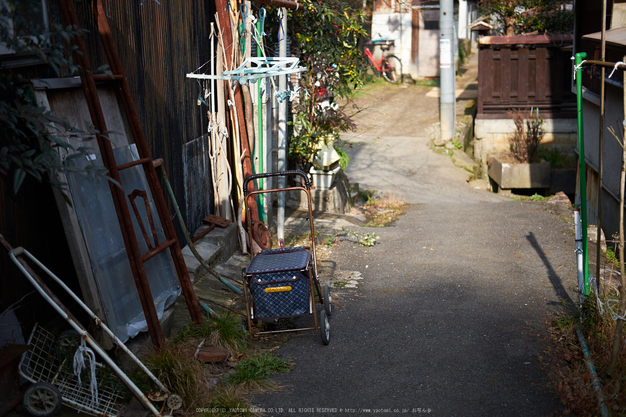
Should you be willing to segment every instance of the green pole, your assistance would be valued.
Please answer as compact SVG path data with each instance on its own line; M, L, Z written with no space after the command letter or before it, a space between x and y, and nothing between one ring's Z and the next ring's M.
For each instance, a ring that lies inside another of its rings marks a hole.
M585 52L575 54L577 108L578 132L579 168L579 181L581 205L581 216L583 245L584 273L584 291L586 296L589 295L589 276L588 253L587 218L586 195L585 157L584 144L584 137L582 107L583 100L582 91L582 70L581 65L583 60L587 55Z
M257 108L258 112L258 143L257 147L258 151L258 173L264 173L264 159L263 136L263 121L262 98L262 94L261 79L259 79L257 84L258 104ZM258 199L259 209L260 221L266 223L267 221L267 216L264 208L263 201L264 201L263 194L260 194ZM257 190L263 190L263 179L258 179ZM257 58L262 56L260 43L257 43ZM257 24L257 32L261 34L261 23L260 20Z

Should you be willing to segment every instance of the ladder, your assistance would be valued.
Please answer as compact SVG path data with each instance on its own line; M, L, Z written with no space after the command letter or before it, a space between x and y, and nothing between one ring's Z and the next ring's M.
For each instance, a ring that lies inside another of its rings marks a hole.
M94 0L92 7L100 38L121 100L139 156L138 160L118 165L115 160L111 143L103 134L108 131L96 87L96 81L112 81L110 76L92 74L85 44L81 37L75 37L71 43L77 47L75 58L83 70L81 76L83 88L93 125L97 131L96 137L104 165L108 170L111 178L121 184L119 172L139 165L143 168L165 235L165 241L159 242L145 190L134 190L130 195L125 196L123 188L109 181L110 189L135 283L137 288L153 345L159 351L164 345L165 341L157 315L144 264L158 254L169 249L175 266L179 281L192 321L198 324L203 323L200 307L188 274L167 206L147 144L131 95L102 5L101 0ZM59 5L64 25L71 25L78 27L78 18L72 0L60 0ZM126 197L130 202L148 249L146 253L141 254ZM149 221L150 233L139 217L136 205L136 199L144 202Z

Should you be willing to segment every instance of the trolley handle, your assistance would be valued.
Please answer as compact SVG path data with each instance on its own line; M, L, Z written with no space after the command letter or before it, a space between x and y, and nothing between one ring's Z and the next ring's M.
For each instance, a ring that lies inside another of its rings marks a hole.
M293 175L297 175L301 176L304 180L305 184L307 190L310 190L311 184L308 176L303 172L299 170L289 170L285 171L270 173L266 173L256 174L249 176L244 180L243 188L244 198L248 194L247 187L248 183L253 180L261 178L276 177Z

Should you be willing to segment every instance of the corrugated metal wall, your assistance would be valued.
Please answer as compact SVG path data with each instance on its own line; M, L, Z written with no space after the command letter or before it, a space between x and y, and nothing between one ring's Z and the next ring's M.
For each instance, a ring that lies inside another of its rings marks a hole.
M209 37L215 13L214 2L196 1L163 1L159 4L153 0L129 2L116 0L103 0L103 5L131 91L153 159L163 158L167 172L183 216L188 212L184 186L183 148L185 144L201 136L207 130L206 108L197 106L199 88L197 82L186 78L186 74L194 70L211 59ZM93 69L107 63L92 17L91 1L75 2L81 26L91 31L86 40ZM212 187L202 187L194 191L200 201L212 201ZM201 222L201 218L184 219L191 232ZM202 164L206 154L200 154L187 160ZM184 243L180 229L175 221L179 240ZM202 217L213 211L211 206Z

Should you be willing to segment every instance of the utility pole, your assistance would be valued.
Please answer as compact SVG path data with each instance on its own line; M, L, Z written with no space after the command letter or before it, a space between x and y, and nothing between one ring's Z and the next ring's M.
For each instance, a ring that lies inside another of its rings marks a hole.
M441 139L444 141L450 141L454 138L456 121L455 84L455 75L454 48L455 44L454 11L454 4L453 0L440 0L440 43L439 47L440 57L440 113Z

